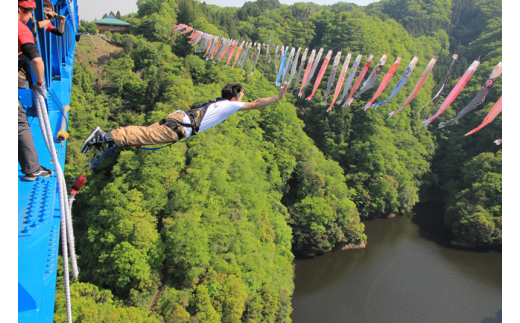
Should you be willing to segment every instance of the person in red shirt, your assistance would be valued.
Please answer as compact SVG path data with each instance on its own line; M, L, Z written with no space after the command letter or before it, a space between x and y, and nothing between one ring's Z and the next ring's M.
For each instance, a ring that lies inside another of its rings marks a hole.
M53 6L52 2L48 0L44 0L44 14L47 19L38 22L38 26L40 29L44 28L45 30L50 32L58 36L62 36L64 32L65 24L65 16L58 16L53 10ZM60 22L59 28L57 28L50 22L56 18L58 18Z
M33 88L34 90L39 92L46 97L46 91L44 83L44 65L38 49L35 43L33 34L26 25L36 7L35 1L22 1L18 0L18 53L24 55L29 59L32 70L36 78L37 82ZM19 101L18 108L18 159L21 167L21 171L25 174L24 180L29 181L35 181L39 176L46 177L51 176L53 172L41 166L38 160L38 156L34 144L32 135L24 110Z

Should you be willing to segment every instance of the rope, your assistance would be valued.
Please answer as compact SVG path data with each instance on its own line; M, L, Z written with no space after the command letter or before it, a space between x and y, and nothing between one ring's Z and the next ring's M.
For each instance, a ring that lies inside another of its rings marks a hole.
M166 146L155 148L146 148L140 147L141 150L148 150L152 151L161 149L169 147L173 144L176 142L174 142Z
M58 180L61 214L61 220L62 250L64 261L64 270L65 292L66 300L67 322L72 323L72 316L70 296L70 287L68 263L67 240L67 210L69 210L68 203L64 203L66 194L63 194L63 182L59 179L63 179L63 174L52 142L52 138L50 137L51 131L47 114L42 112L42 107L45 103L42 94L37 91L34 91L36 96L36 102L37 114L42 132L45 142L56 168ZM73 263L73 276L74 274L74 261Z
M104 154L90 166L90 169L94 168L105 156L116 148L117 148L117 145L115 145L112 147Z
M72 276L77 279L78 277L78 271L76 257L75 253L74 238L71 213L67 201L67 193L66 184L62 170L56 155L55 149L48 148L53 155L54 153L53 159L56 158L55 162L59 189L60 191L60 198L63 199L63 203L65 206L66 221L67 229L67 236L69 248L69 252L71 257L72 272ZM53 141L51 128L47 113L42 113L43 117L44 124L46 129L47 140L46 141L48 147L53 147ZM43 97L39 97L40 105L44 107L46 103Z

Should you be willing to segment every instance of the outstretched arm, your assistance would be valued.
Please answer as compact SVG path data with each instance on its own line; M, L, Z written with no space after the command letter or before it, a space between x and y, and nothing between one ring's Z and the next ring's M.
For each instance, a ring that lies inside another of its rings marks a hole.
M239 111L246 110L259 109L264 107L270 104L278 101L282 98L283 98L287 90L289 85L286 85L277 96L271 97L261 98L254 101L245 103Z

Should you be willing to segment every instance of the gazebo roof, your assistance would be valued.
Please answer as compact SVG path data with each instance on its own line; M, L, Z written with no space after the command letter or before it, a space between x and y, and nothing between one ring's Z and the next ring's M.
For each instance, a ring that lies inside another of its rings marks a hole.
M108 17L93 22L100 25L110 25L129 26L130 24L130 23L119 20L115 18L111 15L109 15Z

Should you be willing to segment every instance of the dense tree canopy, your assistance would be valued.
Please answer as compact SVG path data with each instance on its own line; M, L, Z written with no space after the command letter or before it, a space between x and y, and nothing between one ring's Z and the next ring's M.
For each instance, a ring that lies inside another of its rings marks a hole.
M329 114L319 103L327 82L320 84L314 100L309 101L287 94L285 99L260 110L236 113L223 123L186 141L154 152L131 147L117 148L92 171L73 208L81 278L72 287L74 321L130 322L290 322L294 254L316 254L349 244L359 245L367 240L361 218L405 212L418 203L420 195L440 195L447 203L445 223L460 240L479 244L501 245L501 153L492 141L501 138L501 116L473 136L463 137L466 132L478 125L501 94L500 79L479 109L450 126L439 130L436 123L425 128L416 112L438 91L455 51L461 56L448 86L449 90L472 61L481 55L482 64L461 94L439 119L449 120L472 99L501 57L501 6L498 0L385 0L363 7L343 2L328 6L300 2L289 6L274 0L248 2L241 8L224 8L193 0L138 0L138 12L120 18L131 23L131 35L112 34L108 41L119 49L108 56L77 61L74 68L66 175L70 183L88 161L78 149L95 124L107 130L126 125L150 125L176 110L187 110L192 104L215 98L225 84L239 82L246 88L245 101L276 95L274 63L270 63L261 81L259 72L247 77L237 70L205 60L187 42L187 35L177 35L171 27L180 22L212 34L244 40L285 45L341 50L345 54L402 57L402 62L380 99L386 100L414 55L420 59L408 82L392 101L378 108L361 109L376 89L371 89L345 108L336 105ZM398 109L408 96L431 57L439 58L435 69L416 99L402 112L388 119L388 112ZM62 288L57 288L56 322L66 320ZM86 57L88 49L77 44L77 56ZM257 67L265 64L265 55L261 55ZM389 62L383 68L382 76L391 68Z

